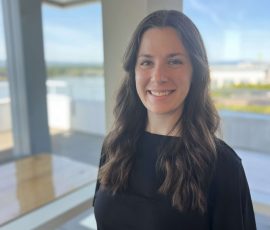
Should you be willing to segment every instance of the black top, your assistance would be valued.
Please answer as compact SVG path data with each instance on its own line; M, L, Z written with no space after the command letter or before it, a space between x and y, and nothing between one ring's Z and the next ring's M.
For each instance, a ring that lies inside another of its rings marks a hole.
M181 212L172 207L170 201L169 197L164 196L157 193L157 189L162 184L162 179L157 174L155 166L157 158L159 144L167 139L174 138L145 132L140 141L131 173L129 181L129 186L127 190L113 195L98 183L94 200L94 209L98 230L256 230L254 214L249 189L241 160L231 148L223 142L219 140L218 147L218 156L216 164L216 168L210 186L208 197L208 208L206 214L201 214L196 211Z

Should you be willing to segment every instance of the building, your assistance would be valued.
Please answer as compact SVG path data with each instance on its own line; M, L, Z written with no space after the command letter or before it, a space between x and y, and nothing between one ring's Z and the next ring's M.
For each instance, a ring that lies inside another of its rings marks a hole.
M210 73L212 83L212 87L220 88L227 85L234 84L242 84L240 83L249 84L268 84L270 83L269 70L269 66L267 65L261 65L252 64L248 65L215 65L211 66Z

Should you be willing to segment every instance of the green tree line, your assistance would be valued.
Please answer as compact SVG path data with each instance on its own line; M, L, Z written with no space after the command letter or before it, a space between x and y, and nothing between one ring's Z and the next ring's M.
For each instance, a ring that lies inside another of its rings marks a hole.
M51 78L59 76L71 76L75 77L84 76L103 76L103 66L101 65L77 65L79 66L71 65L50 65L52 66L47 66L47 70L46 68L48 78ZM5 67L0 67L0 80L6 80L7 76L7 71Z
M268 83L261 84L263 83L256 84L246 83L242 83L240 84L232 84L230 87L230 88L235 89L243 89L258 90L270 90L270 84Z

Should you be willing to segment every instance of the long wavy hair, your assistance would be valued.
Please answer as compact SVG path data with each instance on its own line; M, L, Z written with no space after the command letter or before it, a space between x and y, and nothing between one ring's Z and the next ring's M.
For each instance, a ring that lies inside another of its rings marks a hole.
M194 210L198 210L204 213L207 208L207 191L217 155L215 133L219 126L219 117L215 108L209 95L209 85L210 81L208 61L205 48L202 39L198 30L191 20L182 13L174 10L161 10L152 13L143 19L136 29L124 55L123 65L126 75L122 84L119 90L114 111L115 117L115 122L112 130L105 139L102 150L102 166L99 172L99 183L110 190L114 194L127 188L129 177L138 145L138 140L145 131L147 120L147 112L137 93L135 83L135 68L138 52L143 34L147 30L151 28L159 28L170 27L174 29L177 33L189 55L193 69L192 81L189 92L185 100L182 114L175 126L181 128L181 136L173 139L178 141L168 141L160 148L158 160L156 166L157 170L162 172L164 176L163 182L159 188L159 193L169 196L174 207L181 211Z

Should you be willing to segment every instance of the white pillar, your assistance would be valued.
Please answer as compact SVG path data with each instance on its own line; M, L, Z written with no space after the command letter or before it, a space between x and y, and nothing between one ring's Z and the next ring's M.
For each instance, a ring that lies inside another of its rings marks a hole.
M105 100L106 122L106 130L109 131L113 123L113 110L115 103L116 94L121 82L122 77L124 76L124 72L122 68L122 58L130 38L138 23L148 14L156 10L163 9L173 9L182 11L182 0L102 0L103 28L104 50L104 67L105 89Z
M42 27L41 0L3 0L3 10L7 52L8 76L10 88L13 127L14 149L15 155L25 155L43 152L51 152L51 146L48 125L46 98L46 73L44 57Z

